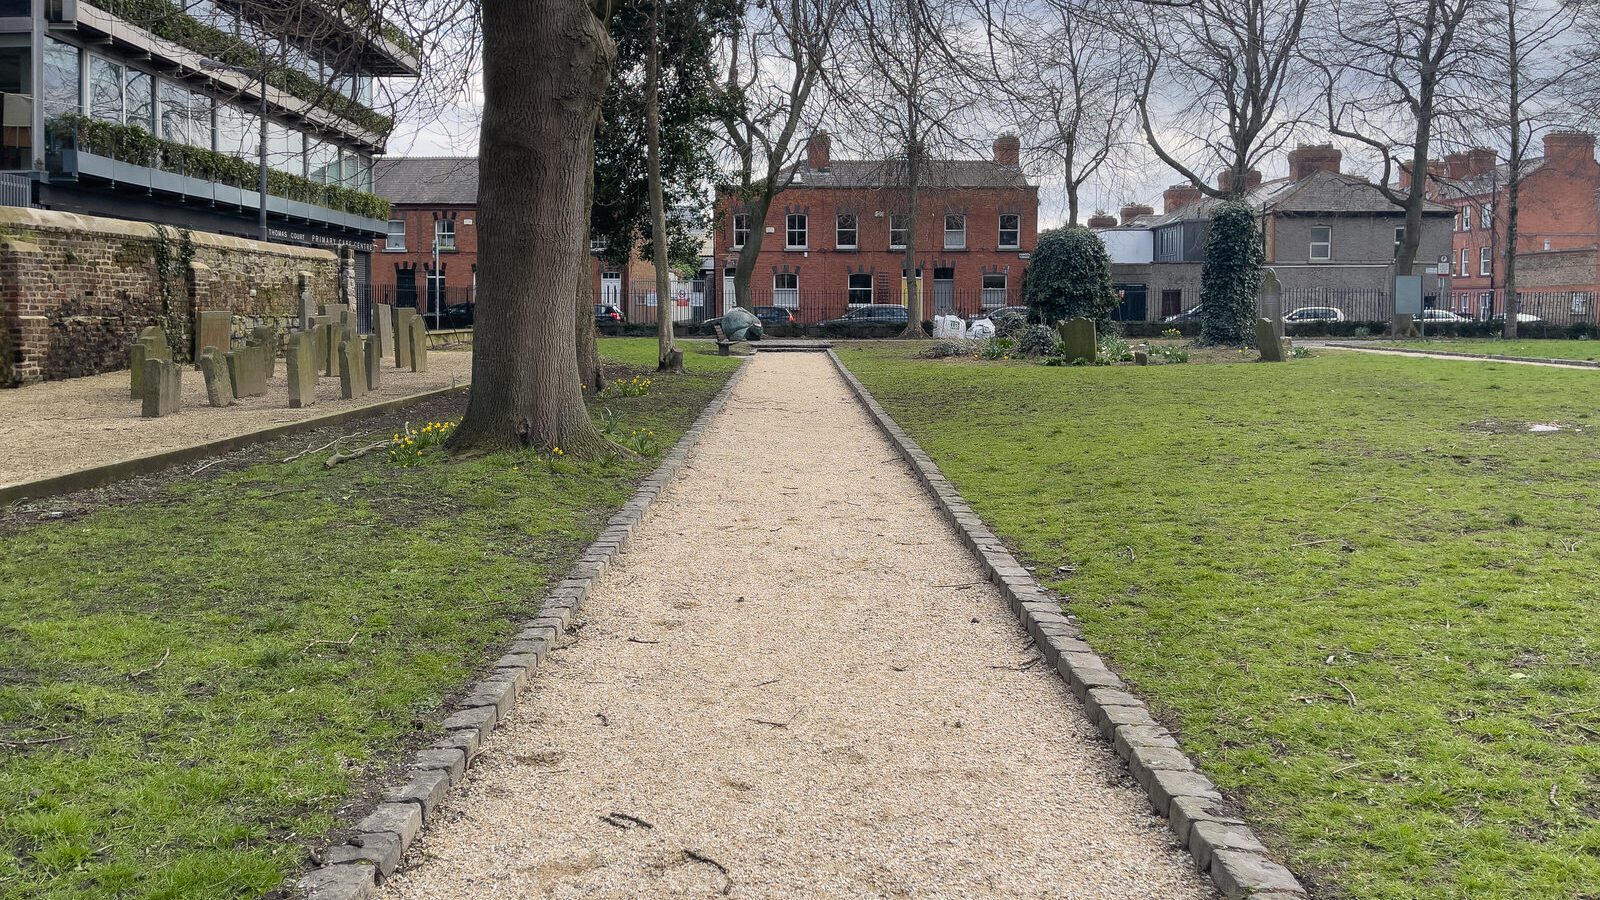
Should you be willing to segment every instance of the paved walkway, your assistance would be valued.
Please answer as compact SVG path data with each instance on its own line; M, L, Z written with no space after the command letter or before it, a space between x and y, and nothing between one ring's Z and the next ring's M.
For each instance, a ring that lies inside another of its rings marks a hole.
M1404 348L1373 346L1357 346L1346 344L1315 343L1307 341L1304 346L1337 351L1341 350L1393 356L1406 356L1455 361L1502 363L1518 365L1528 365L1592 371L1597 367L1591 363L1571 362L1527 358L1515 359L1466 353L1432 352L1415 348Z
M685 468L583 606L577 640L551 654L513 715L487 742L483 757L384 889L388 898L630 897L848 898L861 897L1196 898L1213 896L1056 677L1044 669L1000 600L821 354L761 354Z

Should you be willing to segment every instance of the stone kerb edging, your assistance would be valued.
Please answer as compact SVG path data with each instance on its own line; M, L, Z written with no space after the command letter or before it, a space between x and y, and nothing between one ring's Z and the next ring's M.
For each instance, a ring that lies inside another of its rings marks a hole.
M1441 357L1472 360L1541 364L1557 367L1590 368L1600 368L1600 362L1589 360L1573 360L1545 357L1530 357L1488 354L1475 354L1456 351L1384 346L1379 344L1368 344L1328 341L1324 341L1321 345L1329 348L1393 354Z
M322 865L300 878L300 886L311 900L355 900L377 896L377 884L394 872L421 829L432 820L447 791L462 780L489 734L508 717L520 692L528 686L540 663L567 628L596 580L626 546L657 496L682 468L688 456L749 368L743 363L702 411L699 417L582 554L567 575L546 594L538 615L526 625L492 666L493 672L474 682L452 707L443 722L444 736L415 753L404 780L388 786L375 810L354 826L349 842L328 849Z
M996 585L1047 663L1052 666L1083 704L1084 713L1111 744L1158 814L1162 815L1201 871L1207 872L1225 897L1261 900L1292 900L1305 897L1305 890L1289 870L1269 858L1267 851L1237 810L1181 750L1175 737L1152 717L1145 703L1127 690L1123 682L1083 640L1081 631L982 521L919 445L900 428L831 349L827 354L855 396L932 496L943 515L953 523L963 543L977 556L988 578Z

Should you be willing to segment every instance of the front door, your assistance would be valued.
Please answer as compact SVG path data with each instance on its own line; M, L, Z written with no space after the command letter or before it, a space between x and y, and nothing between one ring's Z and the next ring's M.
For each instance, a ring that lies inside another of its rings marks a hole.
M934 288L933 292L934 306L933 313L941 315L951 315L954 311L954 268L935 268L933 273L934 279Z
M622 289L621 272L607 271L601 273L601 290L600 303L621 308Z

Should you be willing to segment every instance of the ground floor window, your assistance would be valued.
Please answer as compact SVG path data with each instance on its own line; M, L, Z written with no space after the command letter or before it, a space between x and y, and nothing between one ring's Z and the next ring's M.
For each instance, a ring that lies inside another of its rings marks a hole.
M773 301L774 305L787 308L798 308L798 273L775 273L773 283Z
M863 305L873 303L873 291L872 276L867 273L853 273L848 276L848 304L853 305Z
M982 289L983 287L982 301L984 308L1006 306L1007 282L1007 275L1003 273L983 274Z
M1161 314L1162 318L1179 315L1183 312L1183 298L1181 289L1166 289L1161 292Z

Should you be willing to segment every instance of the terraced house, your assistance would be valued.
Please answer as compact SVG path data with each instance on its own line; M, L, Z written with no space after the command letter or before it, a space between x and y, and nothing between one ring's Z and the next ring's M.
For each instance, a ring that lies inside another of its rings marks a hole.
M387 226L387 204L372 192L372 155L382 152L393 121L377 109L377 80L418 74L416 52L395 29L338 3L283 0L0 0L0 168L4 202L280 242L354 251L358 278L369 271L370 251ZM263 154L268 171L264 218L258 183ZM268 126L264 149L260 129L263 116Z

